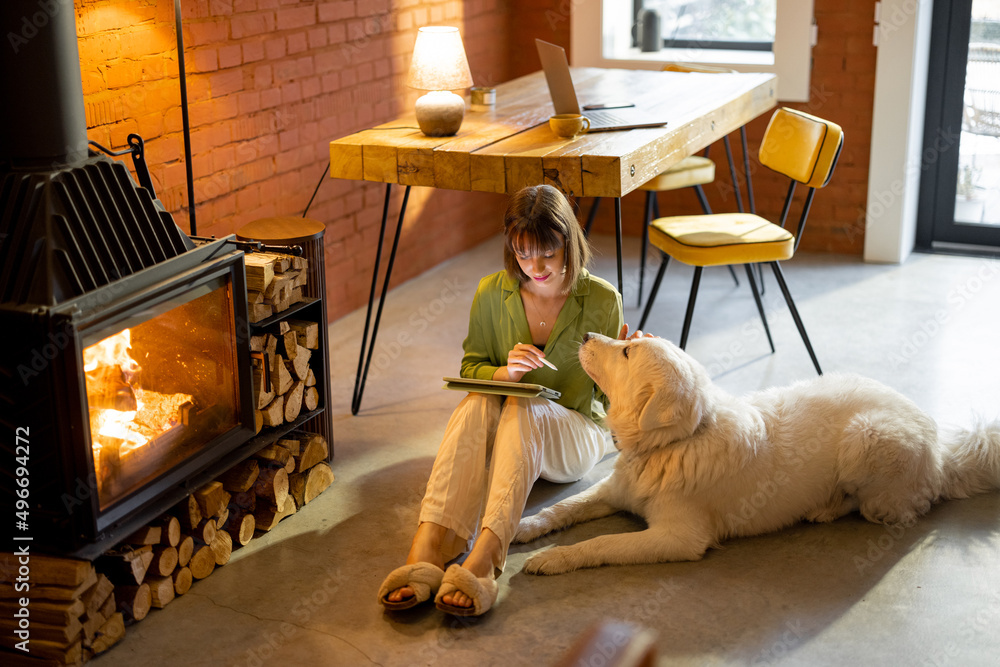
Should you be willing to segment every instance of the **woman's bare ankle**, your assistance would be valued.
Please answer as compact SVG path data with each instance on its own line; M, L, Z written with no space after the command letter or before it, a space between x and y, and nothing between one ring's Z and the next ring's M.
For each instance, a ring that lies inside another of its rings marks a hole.
M448 529L441 525L430 522L423 522L419 524L406 560L407 564L419 562L428 562L442 568L444 564L441 546Z

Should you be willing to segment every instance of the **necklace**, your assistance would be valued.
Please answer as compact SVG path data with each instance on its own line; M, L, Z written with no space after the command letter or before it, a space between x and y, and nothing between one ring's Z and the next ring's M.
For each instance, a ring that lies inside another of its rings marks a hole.
M547 327L547 321L553 321L557 318L562 306L565 302L565 299L561 303L557 303L554 313L550 312L547 317L541 310L538 304L535 300L536 297L533 296L526 301L530 301L532 306L539 317L539 326L543 327Z

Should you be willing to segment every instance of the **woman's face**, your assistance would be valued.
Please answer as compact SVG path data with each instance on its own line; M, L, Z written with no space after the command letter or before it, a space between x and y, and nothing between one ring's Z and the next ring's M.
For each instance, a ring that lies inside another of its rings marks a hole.
M515 251L515 256L521 269L533 284L540 287L557 286L561 287L564 279L565 269L565 246L563 245L556 249L544 250L521 247Z

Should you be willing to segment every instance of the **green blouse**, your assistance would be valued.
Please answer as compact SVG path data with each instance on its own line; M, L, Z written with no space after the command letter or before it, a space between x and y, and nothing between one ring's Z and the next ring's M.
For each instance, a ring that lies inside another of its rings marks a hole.
M585 333L594 331L616 339L623 324L622 298L610 283L589 273L584 269L558 316L545 346L545 357L558 367L559 371L544 367L526 373L521 381L545 385L562 393L559 404L577 411L603 426L606 413L607 399L582 368L577 357L579 346ZM481 279L471 307L469 333L463 344L464 354L461 366L461 377L491 379L499 367L506 365L508 353L518 342L531 343L531 337L520 294L520 283L503 270Z

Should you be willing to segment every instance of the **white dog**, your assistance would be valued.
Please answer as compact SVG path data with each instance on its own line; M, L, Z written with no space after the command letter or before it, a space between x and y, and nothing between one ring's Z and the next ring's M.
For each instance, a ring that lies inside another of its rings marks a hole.
M831 375L737 398L714 386L703 366L670 342L657 338L618 340L588 333L578 353L583 367L610 399L608 421L621 451L611 475L586 491L522 520L513 541L526 543L552 531L624 510L645 518L648 528L637 532L601 536L570 546L558 546L528 558L523 570L536 574L554 574L605 564L632 564L701 559L706 550L727 538L771 532L802 520L829 522L857 509L870 522L911 524L937 500L966 497L1000 487L1000 421L940 438L935 422L906 397L873 380L847 375Z

